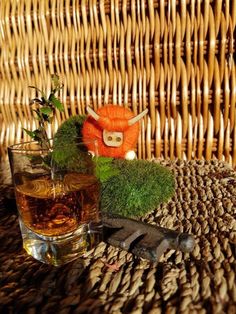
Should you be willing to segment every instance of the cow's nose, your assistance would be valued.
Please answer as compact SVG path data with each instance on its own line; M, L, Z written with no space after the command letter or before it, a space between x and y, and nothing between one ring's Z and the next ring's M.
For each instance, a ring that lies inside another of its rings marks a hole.
M106 145L110 147L120 147L122 145L123 141L123 134L122 132L110 131L103 130L103 140Z

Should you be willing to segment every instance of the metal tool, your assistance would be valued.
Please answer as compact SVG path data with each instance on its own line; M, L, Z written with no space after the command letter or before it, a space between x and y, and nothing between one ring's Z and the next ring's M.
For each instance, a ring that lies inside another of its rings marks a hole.
M185 233L181 233L165 228L141 222L136 220L113 216L104 215L103 219L104 231L104 241L112 245L130 252L138 256L149 260L153 262L158 261L163 253L168 249L173 249L185 252L190 252L194 249L195 241L192 235Z

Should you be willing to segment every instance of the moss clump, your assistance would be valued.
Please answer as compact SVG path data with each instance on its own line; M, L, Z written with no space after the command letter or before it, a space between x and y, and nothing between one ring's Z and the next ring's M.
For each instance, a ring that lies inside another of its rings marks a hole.
M127 217L139 217L157 208L162 202L166 202L173 194L175 185L174 177L170 170L156 163L143 160L136 160L132 161L122 160L113 160L113 167L119 171L119 174L112 177L103 183L102 195L101 202L102 210L114 214L121 215Z
M61 169L66 168L72 170L78 169L78 163L79 159L78 156L81 155L81 148L79 149L77 144L79 137L81 139L81 132L83 124L86 118L87 117L78 115L70 118L63 123L60 127L55 135L53 143L53 150L52 157L54 162L59 165ZM84 151L86 151L86 147L84 147ZM83 160L83 158L79 160ZM83 167L83 165L80 166Z

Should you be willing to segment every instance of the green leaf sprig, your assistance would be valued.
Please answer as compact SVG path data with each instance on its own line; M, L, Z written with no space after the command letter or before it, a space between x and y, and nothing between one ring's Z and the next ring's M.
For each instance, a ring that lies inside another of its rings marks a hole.
M52 77L52 88L48 98L43 91L38 88L34 86L28 86L31 88L35 89L41 94L41 98L35 98L30 101L30 105L37 104L38 108L32 110L36 115L36 119L38 120L39 126L36 130L32 131L28 130L24 128L23 129L33 140L37 141L43 149L50 149L50 142L46 131L46 127L47 123L52 123L54 115L56 109L63 113L64 109L63 105L60 101L55 95L64 85L60 83L58 75L54 74Z
M118 169L113 166L113 161L114 159L110 157L98 157L95 159L96 165L96 175L102 183L106 182L109 179L114 176L118 175L120 172Z

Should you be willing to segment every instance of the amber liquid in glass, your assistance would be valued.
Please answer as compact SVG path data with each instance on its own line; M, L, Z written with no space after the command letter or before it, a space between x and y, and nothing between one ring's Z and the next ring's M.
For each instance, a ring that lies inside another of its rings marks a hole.
M100 186L95 176L73 173L69 173L64 176L63 180L53 180L48 176L39 177L32 180L22 175L21 178L22 184L16 185L16 196L19 212L24 223L27 227L37 234L50 237L61 236L74 232L80 225L88 223L99 224L101 219L99 211L99 194Z
M16 198L18 209L20 215L19 220L25 250L36 259L56 266L64 264L73 260L86 253L96 246L102 239L102 225L99 207L99 195L100 185L95 176L75 173L65 173L62 180L52 180L50 175L37 175L37 177L23 173L18 173L14 177Z

